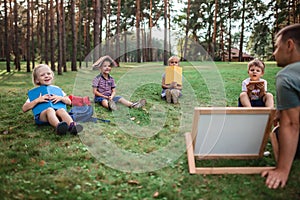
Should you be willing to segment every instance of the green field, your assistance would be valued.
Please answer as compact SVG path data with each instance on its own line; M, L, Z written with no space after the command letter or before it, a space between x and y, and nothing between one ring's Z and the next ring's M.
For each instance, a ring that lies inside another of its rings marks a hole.
M24 71L7 73L5 69L5 63L0 63L0 86L1 90L0 99L0 167L1 181L0 193L1 199L144 199L163 199L167 200L180 199L299 199L300 161L295 161L291 173L288 184L284 189L270 190L264 184L264 179L259 174L253 175L189 175L183 133L190 130L193 107L198 106L237 106L237 101L241 88L241 81L247 77L247 63L210 63L194 62L192 63L182 63L184 78L184 92L179 105L169 105L160 99L161 86L160 88L161 75L164 67L159 63L121 63L121 67L112 69L112 75L117 81L117 93L133 101L143 98L147 99L147 104L144 109L137 110L124 108L121 104L118 111L112 113L97 105L93 105L96 117L110 120L110 123L83 123L85 130L78 136L56 136L53 128L48 126L38 126L34 124L32 112L23 113L21 108L27 97L27 91L33 87L31 80L31 73L27 73L23 64ZM60 76L55 75L55 84L59 86L67 93L81 96L87 95L92 98L91 87L92 78L99 72L88 70L81 70L77 72L67 72ZM279 69L274 62L267 62L264 78L268 81L268 91L275 95L275 76ZM259 163L265 165L275 165L273 154L262 159L238 162L238 164L249 166ZM215 166L224 165L233 165L238 161L226 160L227 161L196 162L200 165L206 164ZM268 142L267 149L272 153L271 144Z

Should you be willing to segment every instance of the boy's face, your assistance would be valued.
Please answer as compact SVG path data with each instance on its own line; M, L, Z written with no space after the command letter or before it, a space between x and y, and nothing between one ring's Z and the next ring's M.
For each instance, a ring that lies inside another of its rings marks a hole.
M169 66L179 66L179 61L176 59L171 59L169 62Z
M104 61L99 69L102 74L109 74L111 71L111 63L108 61Z
M49 67L40 67L42 68L38 69L37 74L36 84L39 85L51 85L53 80L53 73Z
M248 72L249 76L251 81L259 81L259 80L263 75L264 73L260 67L256 66L252 65L254 66L250 66Z

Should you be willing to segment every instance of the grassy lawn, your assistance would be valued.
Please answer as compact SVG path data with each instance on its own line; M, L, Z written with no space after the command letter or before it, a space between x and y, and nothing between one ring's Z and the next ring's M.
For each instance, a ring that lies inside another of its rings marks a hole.
M269 190L264 184L265 179L257 175L189 175L183 133L191 130L193 111L194 106L237 106L237 99L241 90L241 81L248 77L246 63L216 63L216 66L209 63L192 62L194 63L182 63L184 76L184 91L179 105L169 105L160 99L161 89L160 85L161 77L164 67L159 63L134 64L121 63L121 68L113 68L112 75L117 81L117 93L130 100L135 101L141 98L147 98L147 104L144 109L136 110L119 105L119 110L111 113L98 105L93 105L96 117L110 120L110 123L84 123L84 131L78 136L67 135L62 137L54 134L54 128L47 126L38 126L34 124L32 112L23 113L21 108L27 97L27 90L33 87L31 81L31 73L17 72L5 73L5 63L0 63L0 167L1 181L0 193L1 199L139 199L291 199L299 199L300 161L295 161L292 170L288 184L285 189ZM66 93L82 96L89 95L92 99L91 88L91 79L99 73L88 69L77 72L67 72L60 76L55 75L55 84L63 88ZM268 82L268 91L275 95L275 76L279 69L274 62L268 62L264 77ZM274 165L273 154L260 160L243 161L239 164L249 166L259 163L266 165ZM217 166L222 165L234 165L236 161L228 160L226 161L213 161L206 164ZM272 152L270 142L266 149Z

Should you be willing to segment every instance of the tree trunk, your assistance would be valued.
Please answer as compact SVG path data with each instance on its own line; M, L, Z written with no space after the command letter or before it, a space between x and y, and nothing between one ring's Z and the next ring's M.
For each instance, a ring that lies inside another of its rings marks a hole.
M37 24L37 34L36 32L37 36L37 43L39 58L39 63L41 63L43 58L42 49L43 51L43 41L42 43L44 36L43 38L42 32L43 34L43 25L42 25L44 20L43 19L43 15L42 15L40 10L38 8L37 15L37 19L38 17Z
M214 19L214 26L212 40L212 55L211 55L213 60L215 60L216 50L216 45L217 29L217 23L218 7L218 0L215 0L215 4Z
M17 0L15 0L14 3L14 32L15 38L14 42L15 42L14 48L15 60L15 70L16 68L19 72L21 70L20 66L20 62L19 47L19 35L18 31L19 33L18 24L18 7Z
M117 13L117 26L116 41L116 61L119 67L120 57L120 24L121 8L121 0L118 0Z
M106 16L106 44L105 42L106 46L105 44L106 55L107 53L109 56L110 52L110 36L111 32L110 28L110 24L111 8L111 3L110 1L112 0L107 0L106 11L107 11Z
M221 55L219 55L222 61L225 61L225 52L224 45L225 47L224 42L224 29L222 25L221 24L220 31L221 31L220 38L220 43Z
M228 16L229 24L228 37L229 35L228 44L228 61L231 62L231 57L232 41L231 30L232 32L231 28L232 29L231 19L232 15L232 0L229 0L229 9L228 13L229 11Z
M79 18L77 26L77 31L76 31L78 34L78 41L77 46L78 44L79 58L79 68L81 68L82 64L83 57L81 56L83 55L82 52L82 27L81 29L83 22L83 16L82 9L83 11L81 3L83 2L79 1L78 12L79 17L77 18Z
M30 30L31 32L30 28L31 26L30 19L31 21L30 14L30 0L27 0L27 20L26 18L27 22L26 27L27 32L26 41L26 71L29 72L31 71L30 66L30 51L31 53L30 46Z
M62 51L61 49L62 57L62 63L63 71L66 72L67 72L66 59L66 38L65 17L64 4L64 0L61 0L61 8L60 6L61 12L61 35Z
M140 0L136 0L136 30L137 46L137 62L140 63L141 63L141 59L140 46L140 8L141 10L140 5Z
M8 23L7 8L8 10L7 6L7 2L8 1L4 0L4 9L5 15L4 17L5 21L4 19L5 27L5 47L6 63L6 71L9 72L11 71L10 66L10 49L8 43Z
M54 27L54 11L53 0L50 0L50 57L51 67L52 71L56 71L55 68L55 44Z
M71 0L71 21L72 37L72 52L71 67L71 71L77 71L77 33L76 29L75 14L75 0Z
M243 0L242 15L241 31L240 42L239 57L239 62L242 62L243 60L243 47L244 33L244 29L245 13L245 8L246 10L245 6L246 0Z
M167 36L168 38L167 30L168 26L166 25L168 25L167 18L167 14L168 0L164 0L164 54L163 58L164 56L164 60L163 64L166 65L168 65L168 43L167 39L168 41Z
M184 51L183 59L184 57L186 60L187 56L187 47L188 39L189 35L188 37L189 29L189 24L190 12L191 0L188 0L187 11L186 25L185 36Z
M94 3L94 45L93 58L93 62L96 62L99 58L100 57L99 50L99 46L98 46L100 42L99 38L100 32L100 4L99 0L95 0Z
M88 6L88 0L85 0L85 14L84 12L85 16L84 15L86 22L84 25L84 48L85 46L84 53L86 55L88 55L90 51L90 25L91 19L90 10ZM86 61L86 67L88 67L88 63Z
M34 48L35 50L34 37L34 26L33 28L34 22L34 0L32 0L31 3L31 55L32 69L34 69L35 65L35 53Z
M103 0L100 0L100 32L99 39L101 45L102 42L102 37L103 21L104 10L103 7L104 9L104 4ZM101 46L100 44L99 51L99 55L102 55L102 44Z
M128 62L128 57L127 54L128 56L127 51L127 30L125 25L124 28L124 62Z
M152 12L153 7L152 0L150 0L150 9L149 13L150 11L149 18L149 29L148 44L149 49L148 51L149 61L153 61L152 48L152 29L153 25Z
M62 75L62 35L62 25L61 27L62 20L61 13L60 5L61 7L59 0L56 0L56 4L57 18L57 29L58 29L57 33L58 53L58 62L57 71L58 75ZM60 0L62 1L64 0Z
M49 37L49 0L47 0L45 10L45 18L44 31L45 29L44 38L45 36L44 43L44 59L46 64L48 65L49 61L48 56L49 47L48 49Z

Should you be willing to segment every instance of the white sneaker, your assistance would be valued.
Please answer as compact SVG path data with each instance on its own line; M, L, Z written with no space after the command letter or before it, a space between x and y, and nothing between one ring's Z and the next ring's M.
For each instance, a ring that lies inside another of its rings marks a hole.
M140 108L144 106L145 106L146 102L146 100L144 99L143 99L139 100L139 101L132 104L131 107L132 108Z

